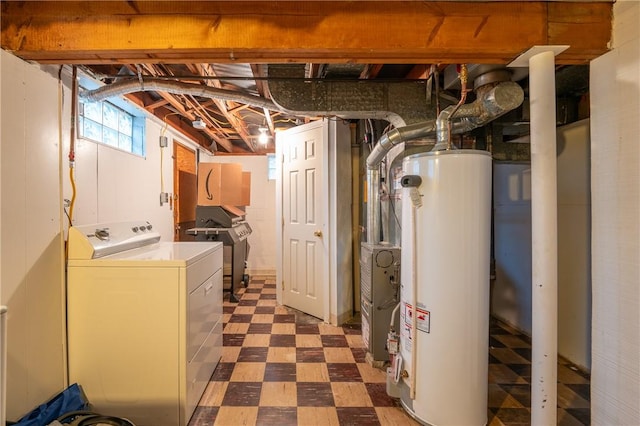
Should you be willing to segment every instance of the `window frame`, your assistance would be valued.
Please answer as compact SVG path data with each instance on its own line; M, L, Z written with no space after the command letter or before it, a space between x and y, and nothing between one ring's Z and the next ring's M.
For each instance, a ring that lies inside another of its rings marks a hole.
M78 106L75 119L76 123L76 138L85 140L111 148L143 158L146 158L146 116L143 111L132 105L122 98L112 98L97 102L87 102L78 97L75 101L78 102ZM116 110L118 114L117 124L119 128L120 114L121 112L131 119L131 136L104 123L105 105ZM88 103L95 104L101 104L100 110L102 115L100 124L92 118L86 116L83 105ZM96 124L100 128L101 138L95 138L84 134L84 120L88 120ZM87 77L79 77L78 85L80 90L91 90L99 87L99 84ZM104 139L105 129L116 131L117 145L109 143ZM130 146L121 146L120 141L121 135L125 136L130 136L131 141Z
M268 153L267 156L267 177L269 181L273 180L273 181L277 180L277 169L276 154L272 153Z

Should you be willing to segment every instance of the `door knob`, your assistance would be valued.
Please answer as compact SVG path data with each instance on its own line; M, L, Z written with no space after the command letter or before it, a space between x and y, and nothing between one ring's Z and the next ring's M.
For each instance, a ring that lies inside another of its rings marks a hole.
M322 237L322 232L321 230L317 230L315 231L314 232L314 236L318 237Z

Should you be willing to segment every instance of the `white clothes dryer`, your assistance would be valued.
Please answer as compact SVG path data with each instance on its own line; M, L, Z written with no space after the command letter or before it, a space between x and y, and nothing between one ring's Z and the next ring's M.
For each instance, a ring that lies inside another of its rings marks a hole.
M68 367L69 383L80 383L94 410L103 414L127 418L138 426L186 426L221 356L222 344L222 283L223 245L219 242L160 242L160 236L147 221L96 224L70 228L68 238L67 303Z

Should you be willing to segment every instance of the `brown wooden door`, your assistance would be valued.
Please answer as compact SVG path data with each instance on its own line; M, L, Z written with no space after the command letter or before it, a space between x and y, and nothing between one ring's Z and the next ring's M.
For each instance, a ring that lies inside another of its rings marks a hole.
M186 234L186 230L195 227L195 212L197 201L197 186L196 155L195 151L174 141L173 148L174 155L173 156L174 186L173 190L174 196L173 200L174 204L174 241L192 241L195 237Z

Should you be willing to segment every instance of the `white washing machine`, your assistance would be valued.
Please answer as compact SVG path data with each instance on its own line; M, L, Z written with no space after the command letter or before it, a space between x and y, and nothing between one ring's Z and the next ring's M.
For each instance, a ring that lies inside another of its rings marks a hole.
M80 383L94 410L103 414L128 418L138 426L183 426L187 424L221 356L222 344L222 283L223 245L219 242L159 242L160 236L147 221L98 224L74 227L69 230L68 245L69 252L67 290L68 366L69 383Z

